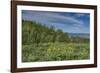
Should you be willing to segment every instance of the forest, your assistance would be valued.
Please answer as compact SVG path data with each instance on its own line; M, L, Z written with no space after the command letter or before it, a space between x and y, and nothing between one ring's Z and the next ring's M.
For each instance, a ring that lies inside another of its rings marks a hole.
M44 24L38 23L34 21L30 21L22 20L22 62L29 62L46 61L56 61L60 60L58 61L67 60L79 60L88 59L90 58L89 53L89 38L85 38L77 36L75 37L70 37L70 34L68 32L64 32L60 29L55 29L55 27L53 26L49 27Z

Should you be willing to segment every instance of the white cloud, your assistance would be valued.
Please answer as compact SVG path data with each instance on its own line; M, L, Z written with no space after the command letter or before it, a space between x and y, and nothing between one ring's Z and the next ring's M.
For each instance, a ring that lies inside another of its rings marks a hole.
M72 22L80 25L81 24L83 24L83 22L72 17L60 15L60 14L49 12L40 12L30 11L32 12L27 12L33 14L32 18L33 17L37 17L38 19L38 16L41 20L45 19L46 20L50 20L50 21L59 19L60 20Z
M35 11L27 11L29 12L25 14L32 14L29 16L30 15L26 16L27 20L29 17L31 20L31 17L33 21L34 20L44 24L48 24L46 25L51 26L53 24L54 25L59 29L60 28L66 31L71 32L72 31L73 32L77 31L78 32L82 31L85 27L84 26L84 22L83 21L76 19L73 15L72 17L68 16L61 15L57 13L49 12ZM83 14L79 14L78 16L83 16ZM71 22L71 24L69 23L68 25L68 22ZM61 23L58 22L62 21L61 22Z

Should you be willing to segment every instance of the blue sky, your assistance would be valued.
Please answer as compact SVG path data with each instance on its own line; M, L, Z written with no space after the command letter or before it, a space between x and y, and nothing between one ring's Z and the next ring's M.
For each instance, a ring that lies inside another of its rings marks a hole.
M22 10L22 19L25 20L34 21L39 23L44 24L49 27L54 26L56 30L57 29L61 29L63 32L76 33L89 33L90 31L90 14L88 13L82 13L68 12L55 12L41 11L36 11L26 10Z

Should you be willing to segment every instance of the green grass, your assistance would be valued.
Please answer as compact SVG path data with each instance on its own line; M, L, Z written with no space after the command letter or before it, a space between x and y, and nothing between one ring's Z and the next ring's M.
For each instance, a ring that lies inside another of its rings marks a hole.
M63 43L42 43L36 44L26 45L22 45L22 61L25 62L30 62L45 61L55 61L70 60L80 60L89 59L90 55L89 57L89 43L65 43L61 42Z

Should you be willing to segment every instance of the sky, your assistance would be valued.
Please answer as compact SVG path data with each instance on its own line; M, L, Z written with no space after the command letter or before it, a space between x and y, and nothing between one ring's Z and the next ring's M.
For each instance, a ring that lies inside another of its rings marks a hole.
M88 13L81 13L77 12L79 13L73 12L59 12L45 11L41 11L27 10L22 10L22 19L25 20L34 21L38 23L40 23L44 25L44 24L48 27L54 26L56 30L57 29L61 29L63 32L74 33L89 33L90 31L90 14Z

